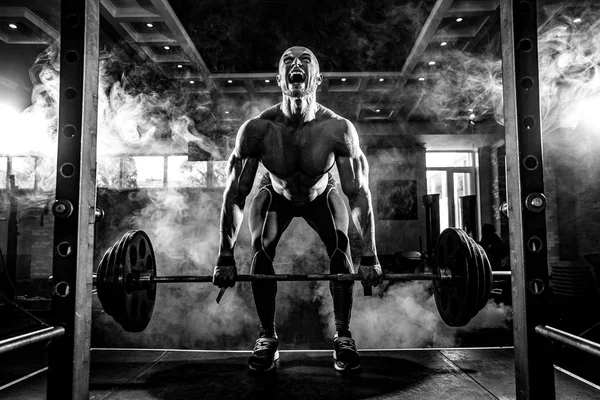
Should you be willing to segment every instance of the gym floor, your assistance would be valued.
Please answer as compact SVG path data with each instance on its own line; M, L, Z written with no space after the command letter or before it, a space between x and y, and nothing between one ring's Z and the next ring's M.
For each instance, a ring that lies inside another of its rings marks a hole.
M333 370L331 351L282 351L278 366L274 372L259 374L249 372L246 365L249 351L199 351L112 349L93 349L91 357L90 399L201 399L268 399L272 398L293 399L348 399L359 398L396 399L455 399L460 400L515 399L515 386L513 352L512 348L471 348L467 349L444 349L361 351L363 367L360 372L341 374ZM556 399L572 400L600 398L599 390L557 369L555 373ZM45 398L46 373L41 372L0 392L0 399L28 400Z

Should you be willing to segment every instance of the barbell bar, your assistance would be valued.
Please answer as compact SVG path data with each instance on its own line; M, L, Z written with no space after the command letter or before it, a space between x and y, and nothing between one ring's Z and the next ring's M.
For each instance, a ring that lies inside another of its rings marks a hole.
M140 230L128 232L107 250L99 263L95 280L99 299L106 313L112 316L126 331L137 332L144 330L150 321L156 298L156 284L161 283L183 283L212 282L212 276L159 276L156 271L156 260L151 241L147 234ZM494 277L510 276L510 271L492 271L490 263L483 249L462 230L455 228L448 228L440 234L433 253L432 273L384 274L384 280L397 281L426 280L433 282L433 291L437 308L443 321L450 326L465 326L485 305L490 295ZM264 280L281 281L321 281L342 280L351 281L362 280L358 274L297 274L255 275L237 275L236 282Z
M270 281L361 281L360 274L276 274L272 275L260 274L237 274L235 282ZM140 275L136 283L132 283L134 288L138 284L143 286L154 283L207 283L212 282L212 275L189 275L155 276L147 273ZM384 273L383 281L432 281L440 278L436 278L433 273ZM511 277L511 271L492 271L493 277ZM97 274L93 274L94 285L97 280ZM450 279L452 278L449 274L441 279Z

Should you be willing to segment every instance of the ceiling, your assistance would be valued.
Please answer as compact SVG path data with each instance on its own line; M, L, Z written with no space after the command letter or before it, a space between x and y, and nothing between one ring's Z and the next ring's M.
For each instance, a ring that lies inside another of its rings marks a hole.
M276 103L281 95L274 79L281 52L292 45L303 45L312 49L319 60L324 79L318 94L319 101L342 115L361 121L428 120L437 118L430 102L422 100L430 85L440 81L453 63L461 62L457 54L479 54L499 58L499 0L289 0L205 1L182 0L101 0L103 40L110 40L116 46L127 45L140 64L147 63L160 70L164 77L191 92L210 92L219 117L235 121L243 117L234 108L249 98L258 99L260 104ZM0 50L28 45L37 53L58 37L59 0L4 0L0 12ZM0 86L20 86L25 78L14 78L24 71L5 72L6 61L0 69ZM459 109L450 116L468 120L471 111ZM19 29L10 29L8 23L18 23Z

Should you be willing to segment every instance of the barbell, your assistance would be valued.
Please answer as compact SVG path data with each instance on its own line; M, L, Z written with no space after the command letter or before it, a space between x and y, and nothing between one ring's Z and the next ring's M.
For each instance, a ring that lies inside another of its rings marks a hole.
M106 313L113 317L127 332L142 332L150 322L156 299L157 283L179 283L212 282L212 276L158 276L155 255L150 239L144 231L133 230L126 233L105 252L98 266L94 281L96 285L98 297ZM448 325L454 327L465 326L485 305L490 295L494 276L510 276L510 271L492 271L490 263L482 247L459 228L447 228L440 235L435 247L430 273L407 273L385 274L384 279L390 281L409 281L416 280L433 281L434 294L436 306L443 321ZM237 275L236 281L242 282L263 280L282 281L356 281L361 279L358 274L292 274L264 275L253 274L251 275Z

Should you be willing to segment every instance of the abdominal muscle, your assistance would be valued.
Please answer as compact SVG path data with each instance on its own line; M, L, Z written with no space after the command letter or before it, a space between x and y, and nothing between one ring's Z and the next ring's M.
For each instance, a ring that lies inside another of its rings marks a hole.
M326 190L328 179L327 173L317 177L307 175L301 172L296 173L289 177L281 178L270 172L271 180L274 191L284 197L291 202L297 205L303 205L312 201Z

